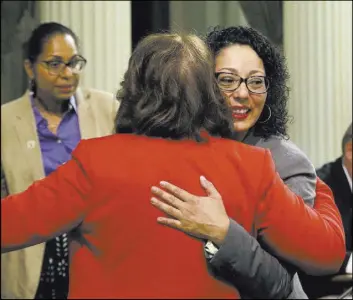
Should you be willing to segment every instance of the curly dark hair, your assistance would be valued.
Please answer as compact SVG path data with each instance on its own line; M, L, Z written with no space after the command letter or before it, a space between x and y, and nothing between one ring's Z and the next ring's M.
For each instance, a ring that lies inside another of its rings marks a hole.
M120 89L117 94L117 99L121 102L116 118L116 133L132 133L164 138L177 139L189 138L198 141L202 141L202 131L206 130L210 135L231 138L234 131L232 118L230 109L226 106L226 101L218 88L214 73L214 59L206 44L196 35L184 35L164 33L148 35L139 43L132 54Z
M266 139L273 135L282 136L288 139L287 128L287 124L289 120L287 105L289 90L287 83L289 76L285 58L280 50L266 37L258 31L252 28L240 26L224 28L218 26L212 29L205 38L206 42L215 56L224 48L231 45L238 44L250 46L258 55L262 59L267 77L268 77L270 84L267 96L266 103L270 107L272 114L270 119L264 123L257 122L254 126L254 134L262 137ZM264 109L259 120L268 118L268 110Z

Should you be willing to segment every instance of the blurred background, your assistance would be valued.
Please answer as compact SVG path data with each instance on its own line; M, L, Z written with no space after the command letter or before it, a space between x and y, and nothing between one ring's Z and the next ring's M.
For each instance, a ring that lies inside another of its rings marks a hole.
M286 55L291 77L290 84L291 88L289 111L294 118L289 131L291 138L309 157L316 167L341 155L340 145L343 133L352 119L352 1L346 1L1 1L1 104L5 103L22 95L29 84L23 68L23 47L31 32L40 22L53 21L59 22L71 28L79 36L84 55L88 62L80 85L116 92L127 66L129 57L137 42L146 34L163 30L190 31L201 35L206 33L210 27L218 25L226 26L245 25L253 27L261 31L282 49Z

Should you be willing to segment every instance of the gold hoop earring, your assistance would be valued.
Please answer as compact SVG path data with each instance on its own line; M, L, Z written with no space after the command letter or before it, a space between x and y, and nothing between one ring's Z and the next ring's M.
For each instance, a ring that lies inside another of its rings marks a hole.
M265 104L266 105L264 106L268 108L269 114L267 118L265 119L267 120L262 121L258 121L258 123L263 124L268 122L272 115L271 109L269 105Z

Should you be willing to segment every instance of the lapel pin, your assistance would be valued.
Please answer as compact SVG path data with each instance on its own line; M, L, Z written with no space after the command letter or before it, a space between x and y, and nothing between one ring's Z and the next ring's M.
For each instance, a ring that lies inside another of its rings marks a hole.
M27 141L27 147L28 149L32 149L35 148L35 141L33 140L29 140L31 141Z

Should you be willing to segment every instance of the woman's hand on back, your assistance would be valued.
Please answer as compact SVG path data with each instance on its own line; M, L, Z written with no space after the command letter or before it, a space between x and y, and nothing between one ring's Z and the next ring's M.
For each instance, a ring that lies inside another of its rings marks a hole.
M164 190L154 186L151 190L154 197L151 198L151 204L168 215L165 217L160 217L156 220L161 224L180 230L195 237L212 241L216 245L220 246L224 240L227 234L230 222L223 204L222 198L211 182L207 181L202 175L200 178L201 185L208 196L204 197L193 195L178 187L170 183L162 181L160 183Z

